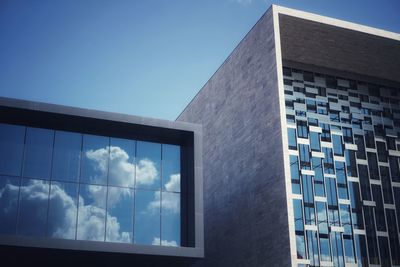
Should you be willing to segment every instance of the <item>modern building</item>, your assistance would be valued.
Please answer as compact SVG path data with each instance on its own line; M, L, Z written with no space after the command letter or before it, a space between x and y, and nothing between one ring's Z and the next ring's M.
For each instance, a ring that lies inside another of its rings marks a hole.
M377 29L273 5L262 17L174 122L18 100L0 98L0 251L2 260L12 260L14 265L42 264L93 265L176 266L291 266L295 267L316 266L400 266L400 35ZM203 175L204 179L204 216L203 211Z
M0 98L0 251L2 266L25 266L34 265L57 266L61 265L76 266L116 266L129 263L138 266L185 266L203 255L202 169L201 158L201 126L188 123L167 121L11 99Z
M205 258L198 261L195 266L400 266L400 245L399 240L400 218L400 38L399 34L273 5L256 24L176 120L203 124L203 138L205 241Z

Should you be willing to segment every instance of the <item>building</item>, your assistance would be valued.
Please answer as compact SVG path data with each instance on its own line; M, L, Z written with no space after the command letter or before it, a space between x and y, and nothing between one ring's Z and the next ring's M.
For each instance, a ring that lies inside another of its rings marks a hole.
M400 172L399 168L400 142L400 38L398 34L273 5L256 24L176 120L203 124L205 241L205 257L192 266L400 266Z
M143 266L183 266L203 256L202 171L201 158L201 126L188 123L174 122L18 100L0 97L0 253L4 266L48 265L91 266L133 264Z

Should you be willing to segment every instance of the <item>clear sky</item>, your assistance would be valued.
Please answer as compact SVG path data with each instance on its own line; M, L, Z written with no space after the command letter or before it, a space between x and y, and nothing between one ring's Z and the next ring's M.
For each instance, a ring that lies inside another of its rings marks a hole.
M16 98L144 116L174 120L272 3L400 33L400 0L288 0L284 1L250 0L158 0L113 0L0 0L0 96Z

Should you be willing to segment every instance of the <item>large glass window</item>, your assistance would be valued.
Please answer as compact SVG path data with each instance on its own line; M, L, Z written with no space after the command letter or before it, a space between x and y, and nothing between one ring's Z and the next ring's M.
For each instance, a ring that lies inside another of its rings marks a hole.
M370 179L374 179L379 180L379 174L377 158L375 153L369 152L367 153L368 157L368 167L369 169Z
M82 162L81 177L80 181L85 183L94 184L107 185L107 180L109 156L109 137L90 135L83 135Z
M134 242L138 244L155 245L161 245L160 228L160 218L161 206L160 191L136 190L135 207L134 237Z
M17 233L21 235L36 236L45 236L46 232L46 223L48 206L49 190L49 182L42 180L26 179L22 179L20 191L19 216L18 218Z
M301 138L308 138L308 132L307 121L299 120L297 122L297 129L298 137Z
M35 128L28 127L26 133L26 142L24 156L24 160L23 175L24 177L46 179L50 179L51 166L53 143L54 131L45 129Z
M56 131L55 136L53 157L52 176L52 180L66 181L77 182L79 177L80 167L81 152L82 140L82 135L77 133L68 132L60 131Z
M0 176L0 234L15 234L16 230L17 211L20 179L16 177Z
M21 174L22 158L24 145L25 133L25 127L15 125L3 124L0 123L0 174L7 175L19 176Z

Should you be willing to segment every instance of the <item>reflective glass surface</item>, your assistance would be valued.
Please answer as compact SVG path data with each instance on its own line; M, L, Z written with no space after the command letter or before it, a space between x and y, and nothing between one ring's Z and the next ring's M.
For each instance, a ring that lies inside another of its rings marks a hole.
M0 175L11 175L18 176L21 174L22 160L23 151L24 147L25 131L25 127L15 125L3 124L0 123Z
M4 124L0 124L0 150L9 152L7 156L0 157L0 234L31 236L59 239L71 239L142 244L146 245L181 246L181 146L156 143L62 131Z
M26 141L24 156L24 160L23 175L24 177L46 179L50 179L51 168L52 154L53 143L54 135L54 131L45 129L27 127L26 134Z

